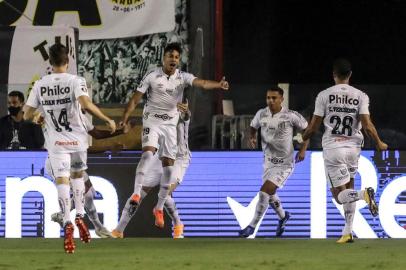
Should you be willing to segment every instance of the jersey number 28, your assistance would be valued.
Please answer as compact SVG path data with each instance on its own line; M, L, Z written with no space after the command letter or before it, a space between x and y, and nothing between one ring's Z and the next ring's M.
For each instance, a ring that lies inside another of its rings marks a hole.
M338 116L337 115L333 115L330 119L330 123L335 125L332 131L332 134L339 135L344 135L351 136L352 134L352 130L353 118L350 116L346 116L342 119Z

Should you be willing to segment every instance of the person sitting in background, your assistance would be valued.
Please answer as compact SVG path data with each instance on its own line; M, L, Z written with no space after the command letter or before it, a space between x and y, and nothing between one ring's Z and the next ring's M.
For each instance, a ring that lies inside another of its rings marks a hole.
M44 142L44 137L40 126L28 121L24 121L22 108L24 104L24 94L18 91L13 91L8 94L8 108L9 114L0 119L0 149L42 149Z

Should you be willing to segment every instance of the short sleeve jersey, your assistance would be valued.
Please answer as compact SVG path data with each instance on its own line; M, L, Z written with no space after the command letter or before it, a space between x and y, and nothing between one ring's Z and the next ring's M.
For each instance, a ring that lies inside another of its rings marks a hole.
M196 77L189 73L183 72L177 69L173 75L169 76L163 72L162 68L156 68L145 76L137 90L142 93L146 93L147 100L144 109L144 120L149 118L154 119L163 123L170 123L177 124L179 114L177 110L177 103L181 102L184 90L188 86L192 86L193 81Z
M322 145L323 149L332 149L342 147L361 147L363 143L363 136L361 132L361 127L360 114L369 114L369 98L364 92L346 84L338 84L320 92L316 99L314 115L324 117L323 124L324 122L325 130L322 140Z
M285 166L292 167L294 163L293 158L294 149L292 140L294 128L301 130L305 129L308 124L306 120L302 115L295 111L284 108L278 113L273 114L268 107L258 110L251 123L251 127L256 129L261 128L261 134L262 148L266 156L270 157L274 166Z
M88 96L88 92L85 79L78 76L66 73L54 73L43 77L35 83L31 92L27 100L27 105L36 108L43 113L45 124L43 129L45 140L45 148L49 151L55 153L69 153L81 151L86 151L88 147L87 129L84 120L85 116L82 114L78 98L81 96Z

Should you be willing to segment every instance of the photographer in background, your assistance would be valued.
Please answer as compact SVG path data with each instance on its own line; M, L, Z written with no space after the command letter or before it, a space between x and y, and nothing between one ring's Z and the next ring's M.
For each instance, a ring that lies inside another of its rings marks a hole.
M23 119L23 113L22 108L24 104L24 94L18 91L13 91L8 94L8 108L9 114L0 119L0 149L11 149L15 150L24 149L42 149L44 142L44 138L41 127L31 122L25 121Z

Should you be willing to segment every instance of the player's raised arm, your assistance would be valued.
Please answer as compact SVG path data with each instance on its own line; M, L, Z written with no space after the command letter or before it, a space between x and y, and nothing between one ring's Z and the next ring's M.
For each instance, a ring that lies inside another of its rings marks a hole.
M226 81L224 75L221 80L217 82L218 81L206 80L197 78L193 80L193 86L201 88L205 90L220 89L225 90L229 90L229 83Z
M106 123L109 127L111 131L111 133L114 133L116 129L116 125L114 121L105 115L98 107L93 104L88 96L84 95L80 96L79 96L78 100L82 108L98 118L106 122Z

